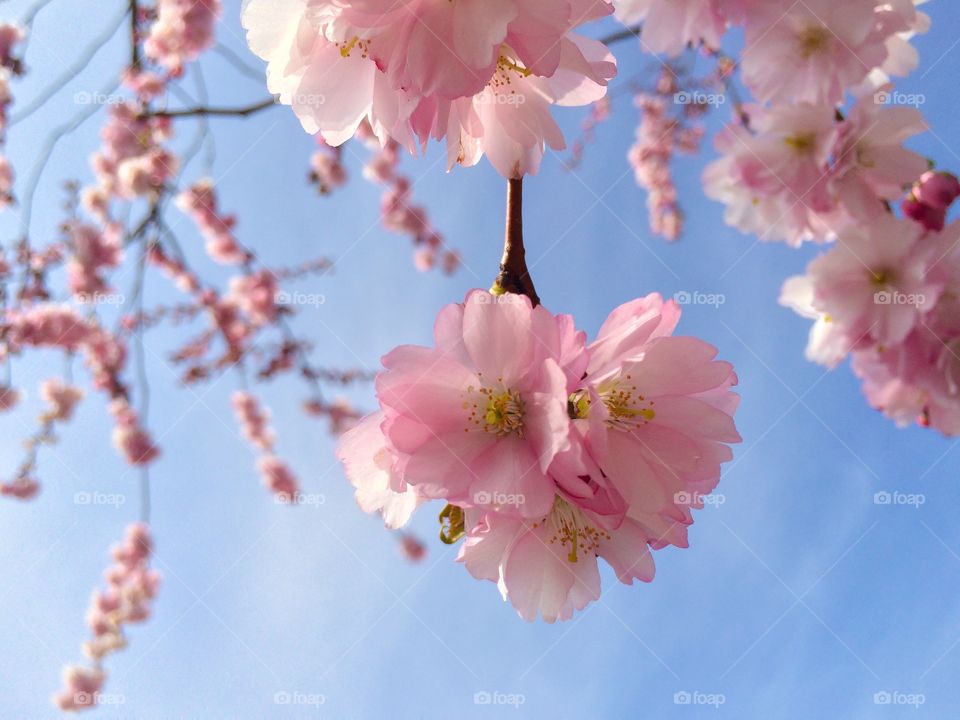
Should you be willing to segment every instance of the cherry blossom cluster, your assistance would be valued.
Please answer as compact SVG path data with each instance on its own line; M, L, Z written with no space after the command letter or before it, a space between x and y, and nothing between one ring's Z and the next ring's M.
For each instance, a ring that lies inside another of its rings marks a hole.
M69 225L67 247L70 253L67 269L69 288L80 302L95 302L100 295L105 295L111 291L103 273L120 265L123 259L123 230L117 223L108 223L102 230L88 223L74 222Z
M36 496L40 489L40 484L35 475L38 451L40 446L57 442L54 427L59 423L67 423L72 417L76 406L84 396L84 390L54 378L44 381L40 386L40 395L46 404L46 408L39 417L40 427L25 443L27 454L12 481L0 483L0 496L7 496L22 500L29 500ZM0 388L0 408L5 411L14 407L19 400L19 391L13 388Z
M679 85L671 69L667 68L661 74L654 92L639 92L634 100L641 113L641 121L636 132L636 141L629 151L628 158L633 168L637 184L647 191L647 201L651 231L671 241L678 239L683 229L683 215L678 203L677 190L673 180L671 162L675 152L694 153L698 150L703 133L703 126L689 123L704 113L704 104L696 101L681 103L679 114L671 111L676 108L674 101L679 92Z
M679 306L654 294L614 309L591 344L568 315L555 315L523 296L474 290L463 303L446 306L437 317L434 347L402 346L386 355L376 385L380 408L343 436L337 451L364 511L380 511L388 527L402 527L420 503L444 500L442 539L449 543L465 538L458 559L475 578L494 581L524 619L566 620L601 594L597 558L602 557L625 584L654 579L652 551L670 545L685 547L693 513L719 482L721 464L732 458L729 443L740 442L733 419L739 398L730 390L738 382L730 364L715 360L716 349L699 339L672 335L681 315Z
M674 54L693 44L715 52L728 26L743 25L746 45L739 62L743 82L758 103L737 106L737 119L715 141L721 157L704 170L706 194L726 204L726 222L765 241L778 240L795 247L809 240L833 245L808 266L806 275L787 280L780 302L814 321L806 356L831 368L848 356L871 404L901 425L915 421L949 435L960 433L960 387L958 383L960 331L955 320L958 226L946 224L949 208L960 193L960 182L949 173L931 171L929 160L905 147L905 142L928 129L921 112L893 88L892 78L908 75L920 62L909 38L928 29L930 21L913 0L881 2L875 0L782 2L622 0L618 12L625 22L645 21L640 41L650 50Z
M143 622L150 618L152 603L158 592L161 579L159 573L148 566L153 550L153 541L149 528L144 523L135 523L127 527L123 541L112 548L113 564L105 571L106 589L94 591L87 617L87 623L92 637L82 648L92 666L73 665L64 669L64 689L54 696L54 702L60 709L71 711L90 709L98 705L106 676L101 664L105 657L125 647L127 642L124 632L124 626Z
M412 203L412 181L398 172L401 148L396 141L389 138L382 148L375 137L362 126L359 132L374 152L364 168L363 175L370 182L385 186L381 204L381 222L386 229L410 237L415 247L414 262L418 270L427 271L438 265L448 275L455 272L460 263L460 257L457 252L445 248L444 239L432 226L427 216L427 210L423 207Z
M841 231L835 246L809 264L806 275L788 279L781 296L781 303L814 320L806 356L831 368L851 354L854 372L861 378L868 401L902 426L914 421L951 436L960 433L960 329L957 319L960 266L960 222L944 226L943 216L960 193L960 184L953 175L927 172L904 202L905 213L916 212L920 220L901 219L885 214L861 226L849 226Z
M249 253L240 247L234 235L236 220L235 215L226 215L220 212L215 187L211 180L204 178L176 196L176 206L190 216L196 224L201 234L206 241L206 251L209 257L219 263L229 265L244 264L250 260Z
M25 30L16 24L8 23L0 23L0 147L5 143L9 109L13 102L13 97L10 85L12 78L23 73L22 63L14 54L17 45L23 41L26 36ZM13 203L13 186L14 178L12 165L6 155L0 155L0 210Z
M115 422L113 437L114 444L123 457L132 465L147 465L159 457L159 450L154 444L136 412L129 405L127 388L122 378L127 359L126 346L119 337L92 320L83 317L70 307L51 303L40 303L15 311L9 311L3 325L3 333L6 339L6 353L18 355L31 348L57 348L69 354L80 352L91 374L94 387L106 393L111 400L110 410Z
M283 103L291 106L308 133L320 135L331 147L343 144L366 120L383 146L389 138L412 151L430 139L447 140L448 165L475 165L484 153L502 176L516 177L537 172L546 147L560 151L564 146L563 134L550 115L551 105L585 105L605 95L607 82L615 73L615 61L604 45L571 32L582 24L609 15L613 9L608 0L546 0L537 3L510 0L492 5L484 0L441 4L419 0L283 0L250 0L244 7L243 22L251 49L268 63L268 87Z
M261 408L260 404L256 397L246 391L236 391L231 400L237 420L241 427L242 434L251 445L261 453L257 466L262 475L265 486L280 499L286 502L294 502L299 491L296 478L287 465L273 454L275 439L275 435L269 424L269 411Z
M144 117L140 106L132 101L111 106L109 113L109 120L101 132L102 148L92 156L91 163L99 183L85 190L83 200L85 209L102 221L109 217L110 199L126 200L154 196L176 173L180 163L177 157L161 144L172 136L172 125L170 119L165 117Z
M144 53L152 60L176 75L181 74L185 63L195 60L213 44L215 27L222 13L221 0L156 0L156 16L144 43Z

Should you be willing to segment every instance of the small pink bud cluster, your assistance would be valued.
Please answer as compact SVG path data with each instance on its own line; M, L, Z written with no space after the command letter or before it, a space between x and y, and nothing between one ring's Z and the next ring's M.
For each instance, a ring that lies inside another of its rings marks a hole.
M365 141L375 152L364 168L363 175L368 181L385 186L385 190L381 200L381 220L386 230L409 236L415 247L414 263L418 270L426 272L438 265L446 275L453 274L461 263L459 253L445 248L443 237L431 224L424 207L412 203L412 181L398 172L400 160L400 146L395 140L388 140L381 149L378 140L369 134L369 129L362 126L356 135Z
M902 202L902 210L906 216L922 225L925 229L939 232L944 229L948 210L953 203L960 195L960 180L952 173L928 171L914 185L911 191Z
M269 425L269 411L262 409L258 400L250 393L243 391L236 391L231 400L237 420L244 436L251 445L261 453L257 466L266 487L280 500L290 503L295 501L299 491L299 485L293 473L285 463L274 455L275 434Z
M149 568L149 561L153 551L153 541L148 527L143 523L134 523L127 528L123 541L112 548L113 563L105 572L107 589L94 591L86 620L93 638L83 646L84 653L92 662L94 667L68 666L64 672L64 689L52 699L61 710L72 711L92 708L98 704L106 675L101 666L102 660L108 655L125 647L124 625L145 622L151 615L151 604L157 594L161 579L158 572Z
M222 214L218 209L217 195L212 180L201 180L177 196L176 205L193 219L206 241L206 250L211 259L221 264L234 265L243 264L249 260L249 253L239 246L233 233L236 222L235 216Z

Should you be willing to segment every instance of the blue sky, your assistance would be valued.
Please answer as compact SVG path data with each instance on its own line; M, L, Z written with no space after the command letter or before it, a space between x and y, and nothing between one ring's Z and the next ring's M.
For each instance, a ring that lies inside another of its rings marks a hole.
M147 337L147 366L153 389L150 424L165 450L153 471L153 525L164 584L150 623L130 630L130 648L108 659L108 692L119 700L90 717L323 718L651 717L662 718L946 717L960 706L960 528L953 513L960 504L956 442L917 428L899 430L867 406L847 366L830 373L803 360L808 323L775 303L783 278L799 272L817 251L762 244L722 225L722 207L704 198L698 179L705 157L681 158L676 171L687 214L685 238L672 246L648 234L644 199L625 160L637 117L627 95L621 95L581 167L567 173L554 155L525 187L528 255L541 297L552 311L569 312L592 334L615 305L651 291L721 293L723 305L687 307L679 330L713 342L738 371L743 400L737 421L744 439L720 484L723 503L699 512L688 549L659 551L655 582L627 588L605 571L603 598L566 624L525 624L490 584L475 582L436 538L435 511L427 507L413 523L431 547L423 565L400 561L394 538L355 507L324 427L300 414L301 385L284 379L268 390L283 454L323 504L296 508L276 506L260 486L249 450L235 428L228 403L234 377L192 389L175 389L176 376L164 360L178 336L165 329ZM487 165L445 174L440 152L403 161L435 223L464 255L465 268L452 279L413 270L408 243L376 225L379 191L359 178L364 151L347 152L354 182L331 198L319 198L304 181L312 143L286 108L276 108L248 120L216 119L216 155L212 168L225 209L240 211L239 238L279 266L323 253L337 259L335 274L292 287L325 294L326 304L301 311L296 327L316 339L319 364L374 369L383 353L399 343L428 343L436 310L494 277L502 238L503 182ZM88 597L107 562L107 549L137 515L136 478L110 448L103 400L92 396L39 464L45 492L32 504L0 503L0 686L5 690L0 718L55 717L47 697L58 688L61 666L79 659ZM957 22L960 10L944 1L929 3L934 31L916 40L924 66L899 88L921 94L932 131L912 144L945 167L960 168ZM126 0L56 0L38 17L26 60L32 74L14 87L20 108L37 96L120 12ZM118 32L63 93L9 133L9 156L24 179L50 129L77 112L76 93L97 91L126 58L125 38ZM97 146L97 119L72 134L55 152L38 192L32 234L38 244L57 232L62 178L90 179L85 157ZM19 413L0 418L3 473L12 473L37 409L36 384L61 369L54 356L15 365L14 381L30 395ZM215 105L239 104L265 96L265 88L212 56L203 62L208 93ZM218 40L246 57L235 0L229 0ZM204 267L201 242L188 221L173 211L169 219L191 258ZM650 67L629 42L616 47L624 78ZM876 505L877 492L921 493L923 505ZM93 491L123 496L120 506L75 504L74 495ZM17 211L0 215L0 238L9 243L19 232ZM920 706L875 703L878 692L923 698ZM360 386L347 393L359 406L372 407L372 389ZM569 109L560 118L572 139L583 113ZM28 2L7 0L0 15L22 18ZM146 290L153 300L171 299L164 284L154 281ZM190 181L204 174L202 158L185 170ZM712 132L726 119L723 107L709 122ZM196 124L185 122L181 141L188 144ZM116 282L122 292L132 279L121 271Z

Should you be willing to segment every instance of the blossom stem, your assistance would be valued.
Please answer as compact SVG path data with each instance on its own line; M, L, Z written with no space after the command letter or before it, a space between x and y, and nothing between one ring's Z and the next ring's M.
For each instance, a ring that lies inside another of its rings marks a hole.
M535 307L541 303L526 265L522 223L522 178L512 178L508 180L506 223L504 250L500 266L500 271L492 289L495 294L513 293L527 296Z

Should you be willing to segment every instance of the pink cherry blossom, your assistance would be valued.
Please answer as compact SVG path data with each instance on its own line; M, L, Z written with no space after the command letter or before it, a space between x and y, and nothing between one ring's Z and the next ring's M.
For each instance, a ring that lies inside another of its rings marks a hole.
M622 582L653 580L651 549L687 545L687 525L719 481L720 465L732 458L728 444L740 441L732 419L739 400L729 389L738 382L729 364L713 360L717 350L694 338L671 337L681 310L655 295L628 303L613 311L594 342L587 346L568 316L555 316L521 296L471 291L463 304L446 306L437 318L434 348L402 347L387 355L376 385L381 408L343 436L337 451L364 511L381 513L390 528L405 524L418 504L434 498L448 500L446 540L467 536L458 558L473 576L495 582L524 619L564 620L600 595L597 556L609 562Z
M291 469L281 460L275 456L267 454L259 459L257 465L263 479L264 486L277 496L281 500L288 503L295 502L299 491L299 486L296 478Z
M356 490L355 495L358 504L364 512L381 514L387 527L395 529L406 525L420 501L417 491L403 482L396 468L398 461L388 448L381 427L385 417L381 411L367 416L342 436L337 446L337 457L344 465L347 477Z
M263 410L255 396L247 392L238 391L233 394L231 400L237 419L240 424L243 435L254 446L262 450L271 450L276 437L269 425L269 411Z
M678 54L688 46L702 43L711 48L718 48L727 24L721 6L721 0L615 0L616 16L627 26L643 22L640 38L643 49L653 53Z
M179 73L185 63L195 59L204 51L213 44L215 26L222 12L221 0L157 0L157 19L151 26L149 34L144 43L144 51L148 57L173 72Z
M159 573L148 566L153 552L153 540L148 526L143 523L133 523L127 527L123 541L112 548L113 564L104 572L108 587L93 594L87 616L87 624L93 637L84 644L84 654L95 664L91 667L69 666L64 671L64 690L54 696L54 703L63 710L80 710L95 707L100 701L100 695L107 676L101 665L106 656L127 646L124 626L145 621L150 617L152 603L158 593L161 580Z
M77 387L69 385L58 379L50 379L43 382L40 387L40 395L49 407L44 417L52 420L64 422L70 420L74 412L76 406L84 396L83 390Z
M160 450L154 444L151 437L141 425L138 414L123 399L117 399L112 404L110 410L115 419L115 427L113 433L113 442L115 447L131 465L147 465L159 458Z
M928 166L926 158L901 146L905 140L926 130L927 126L919 110L906 107L889 107L862 100L855 105L846 121L841 124L838 146L835 152L837 159L834 171L834 190L847 213L862 219L869 219L886 210L882 202L900 199L904 189L916 180Z
M948 209L960 195L960 182L953 174L929 171L922 175L902 202L901 206L906 216L918 223L927 230L940 231L945 227Z
M547 6L527 0L497 0L494 6L474 0L458 0L440 12L425 0L404 0L398 3L369 0L353 3L314 2L250 0L242 15L251 49L268 62L268 87L294 110L307 132L319 134L331 146L341 145L366 123L383 146L389 138L412 151L430 137L447 140L449 164L474 165L485 153L500 173L508 178L536 172L546 147L563 149L563 135L549 114L552 105L584 105L601 98L615 70L614 58L601 43L569 34L574 27L612 12L606 0L551 0ZM458 23L476 21L469 34L460 32ZM440 59L451 53L458 58L462 50L468 57L447 63ZM424 31L434 36L411 45Z
M235 216L222 214L219 210L216 192L213 182L209 180L201 180L177 196L176 205L193 219L205 240L207 253L215 261L224 264L243 264L249 259L249 255L237 242L233 233L236 222Z
M111 223L102 230L84 223L75 223L69 228L70 246L72 252L68 266L69 284L72 292L83 301L92 302L96 296L109 290L109 286L101 274L103 270L117 267L123 261L123 231L119 225Z
M840 103L845 89L860 83L871 69L883 64L887 56L886 41L892 30L885 34L874 32L876 0L846 0L841 3L830 0L806 0L797 3L763 2L746 14L745 48L742 59L744 82L760 101Z
M808 269L814 288L813 306L844 327L849 341L855 344L870 338L884 344L901 342L916 324L921 314L932 308L943 287L925 272L932 261L929 255L933 248L920 237L922 231L913 223L885 216L865 226L851 226L839 235L836 247L812 262Z
M828 106L801 104L764 109L753 107L747 109L751 130L733 124L717 136L716 144L723 157L709 165L703 173L706 195L727 204L726 221L746 232L756 233L763 240L784 240L795 247L805 240L825 240L835 232L829 214L835 210L829 190L828 161L837 138L833 109Z
M435 330L435 349L402 345L383 358L385 370L377 379L377 391L384 414L383 430L391 449L403 454L399 469L404 479L426 498L441 498L463 505L489 505L526 517L541 517L553 505L554 482L544 473L557 453L568 446L567 395L557 320L542 307L533 308L527 298L514 295L494 296L482 291L471 291L462 304L448 306L440 313Z
M0 412L6 412L11 410L19 404L21 397L19 390L10 386L6 385L4 386L0 386Z
M248 316L251 322L257 325L270 324L276 318L279 311L277 303L278 286L277 279L274 273L267 269L263 269L253 273L233 277L230 281L227 301L234 303Z

